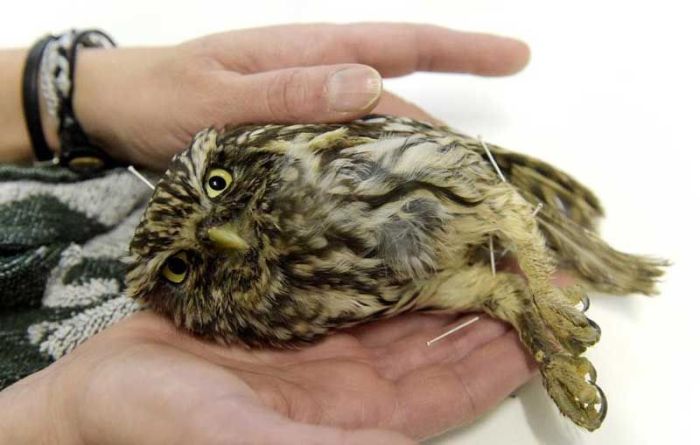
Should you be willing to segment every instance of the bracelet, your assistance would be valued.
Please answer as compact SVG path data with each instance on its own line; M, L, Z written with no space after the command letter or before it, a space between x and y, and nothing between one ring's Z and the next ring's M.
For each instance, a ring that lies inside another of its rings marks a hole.
M38 91L40 89L49 115L56 120L60 144L60 150L54 161L79 173L92 173L118 164L90 140L75 116L73 101L75 86L75 75L78 51L82 48L103 48L116 46L113 40L104 32L97 30L76 31L72 30L55 37L51 36L39 41L31 51L27 61L27 72L31 67L32 76L26 74L25 81L33 79L33 83L25 88L25 114L29 126L30 120L36 129L35 121L39 119L39 127L41 131ZM43 132L36 133L37 144L32 140L38 160L49 159L53 156L46 145ZM42 151L42 139L48 155ZM32 109L38 110L33 114Z
M49 161L53 159L54 155L48 146L45 137L42 126L39 102L39 73L46 47L56 38L52 35L48 35L39 40L30 50L28 54L23 73L22 96L23 108L25 120L33 151L38 161Z
M73 31L73 37L66 54L68 61L68 73L67 91L63 89L58 89L59 105L58 109L59 129L59 138L61 143L60 158L60 164L68 167L75 171L89 173L117 165L104 151L90 141L87 135L78 121L74 113L73 100L75 88L75 77L77 56L79 48L87 47L96 48L115 47L115 43L107 34L98 30L85 30L77 33Z

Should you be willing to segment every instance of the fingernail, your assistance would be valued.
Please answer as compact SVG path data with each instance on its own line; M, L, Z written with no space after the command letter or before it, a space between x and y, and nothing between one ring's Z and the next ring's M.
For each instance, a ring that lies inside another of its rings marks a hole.
M352 67L339 70L331 75L327 83L328 99L331 110L341 112L351 112L364 110L368 108L372 103L376 101L381 93L382 85L382 80L380 74L375 70L369 67Z

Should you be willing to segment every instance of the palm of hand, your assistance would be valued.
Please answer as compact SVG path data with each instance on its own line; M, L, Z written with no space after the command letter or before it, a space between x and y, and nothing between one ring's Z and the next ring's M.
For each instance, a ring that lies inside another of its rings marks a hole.
M86 442L113 443L235 443L253 441L268 443L400 443L410 441L386 430L398 431L414 438L424 438L474 419L532 376L534 367L512 332L502 324L485 318L466 330L428 348L424 341L443 331L453 318L414 314L366 325L331 336L317 344L291 351L251 350L235 346L224 347L199 340L175 329L169 322L150 312L139 313L101 333L49 368L56 380L51 386L62 388L64 413L73 413L75 429L68 434L81 436Z

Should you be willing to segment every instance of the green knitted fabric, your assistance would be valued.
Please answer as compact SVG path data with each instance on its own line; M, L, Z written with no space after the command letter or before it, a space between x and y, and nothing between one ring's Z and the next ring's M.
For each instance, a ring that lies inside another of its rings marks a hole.
M27 167L0 165L0 389L46 366L110 324L139 309L138 304L123 297L125 266L121 260L127 252L128 243L151 191L124 169L117 169L86 179L60 167Z

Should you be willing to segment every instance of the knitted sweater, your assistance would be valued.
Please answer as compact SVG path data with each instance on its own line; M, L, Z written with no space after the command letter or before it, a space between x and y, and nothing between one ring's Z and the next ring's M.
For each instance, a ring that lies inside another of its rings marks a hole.
M123 296L125 266L120 259L127 253L128 243L150 195L150 190L124 169L116 169L85 180L68 170L58 167L37 168L0 165L0 389L44 367L69 352L86 339L118 320L139 309L137 304Z

